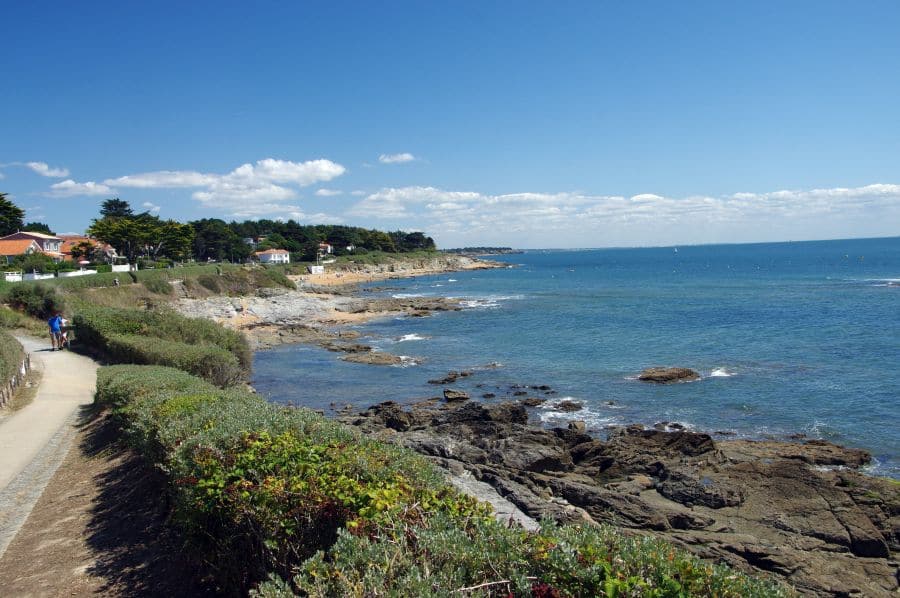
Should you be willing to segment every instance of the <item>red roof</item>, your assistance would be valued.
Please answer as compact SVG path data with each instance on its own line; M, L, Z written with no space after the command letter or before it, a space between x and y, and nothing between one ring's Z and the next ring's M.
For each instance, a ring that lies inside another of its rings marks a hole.
M28 249L33 246L35 251L40 251L40 248L34 239L18 239L4 240L0 239L0 255L9 256L25 254Z

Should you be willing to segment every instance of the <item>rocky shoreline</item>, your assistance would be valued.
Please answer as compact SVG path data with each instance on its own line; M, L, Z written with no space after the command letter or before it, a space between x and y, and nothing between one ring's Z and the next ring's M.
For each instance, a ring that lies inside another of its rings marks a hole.
M446 391L447 395L403 406L389 400L360 413L343 412L338 419L368 434L415 449L459 477L466 474L490 486L530 518L615 525L634 533L660 536L713 561L726 562L742 570L780 575L804 594L851 596L893 596L899 590L896 554L900 547L900 485L893 481L870 477L858 472L871 459L868 453L815 440L793 443L771 441L713 440L709 435L687 431L663 431L635 425L614 430L605 441L585 433L584 422L574 421L566 428L545 429L529 423L528 398L519 401L477 402Z
M526 525L545 516L563 522L588 522L617 525L630 533L661 536L710 560L725 562L741 569L780 575L804 594L852 596L896 596L900 589L896 552L900 551L900 483L868 476L859 471L871 458L867 452L813 440L794 442L723 440L661 422L652 430L635 425L614 429L605 440L586 433L584 422L572 421L567 428L548 429L532 423L531 410L556 393L547 385L517 385L502 397L486 392L477 400L446 386L474 372L450 372L445 378L428 381L445 387L440 396L404 406L388 401L358 413L343 409L337 418L365 432L416 450L448 470L455 482L470 492L503 497L492 501L505 515ZM458 300L432 297L394 298L366 297L354 286L361 282L505 265L446 255L426 262L363 266L331 274L329 278L297 277L298 290L263 289L257 297L180 299L176 309L187 315L211 318L247 334L256 350L293 342L312 343L342 355L342 359L379 365L399 365L404 358L371 349L348 326L376 318L400 315L425 316L437 311L462 309ZM675 368L643 371L635 383L673 383L693 380L697 372ZM581 404L564 405L576 417Z
M309 343L343 354L345 360L376 365L396 365L404 362L400 356L374 350L369 346L355 342L359 335L346 327L374 319L400 316L425 317L437 311L461 311L461 300L441 297L367 297L357 291L360 283L470 270L509 267L505 264L455 255L448 255L427 259L418 259L373 265L346 265L335 268L325 275L307 275L291 277L297 285L297 290L267 288L250 297L225 297L219 296L200 298L183 297L175 302L174 308L184 315L211 319L246 334L254 350L261 350L288 343Z

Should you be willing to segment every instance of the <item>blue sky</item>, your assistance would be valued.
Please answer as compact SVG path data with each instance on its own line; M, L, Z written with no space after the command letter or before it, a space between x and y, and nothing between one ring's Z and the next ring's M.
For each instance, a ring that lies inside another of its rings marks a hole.
M425 230L443 246L500 244L521 247L592 247L900 235L900 2L781 2L367 2L83 2L6 2L0 63L0 187L35 220L47 222L57 232L83 232L107 197L119 197L166 218L293 218L305 223L342 223L384 229Z

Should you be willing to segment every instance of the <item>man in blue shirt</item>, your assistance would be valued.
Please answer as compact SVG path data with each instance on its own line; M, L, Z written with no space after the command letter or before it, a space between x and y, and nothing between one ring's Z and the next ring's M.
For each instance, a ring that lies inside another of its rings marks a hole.
M62 349L61 337L62 333L61 326L61 322L62 318L60 312L56 311L48 321L49 329L50 327L51 346L51 350Z

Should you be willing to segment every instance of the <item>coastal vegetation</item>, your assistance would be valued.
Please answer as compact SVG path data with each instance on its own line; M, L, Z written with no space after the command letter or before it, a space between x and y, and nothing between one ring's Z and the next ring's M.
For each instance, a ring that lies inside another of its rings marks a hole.
M539 532L528 532L496 521L485 507L452 489L424 458L406 449L372 440L306 409L279 407L243 391L220 388L171 368L125 365L102 368L98 375L97 403L114 414L131 446L167 476L176 521L182 526L197 559L210 564L220 588L245 591L258 586L258 596L363 596L378 591L387 595L445 596L459 590L469 595L564 596L602 595L689 596L789 596L785 588L706 563L657 539L627 537L613 527L559 526L545 521Z
M0 329L0 383L4 384L11 379L17 373L25 355L23 347L19 343L7 330Z
M208 320L187 318L166 310L140 310L98 306L81 303L73 320L79 338L83 344L101 353L114 362L172 366L197 375L220 387L230 386L245 380L249 375L252 357L247 341L240 333L226 329Z

